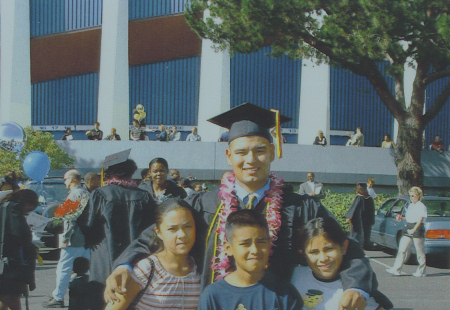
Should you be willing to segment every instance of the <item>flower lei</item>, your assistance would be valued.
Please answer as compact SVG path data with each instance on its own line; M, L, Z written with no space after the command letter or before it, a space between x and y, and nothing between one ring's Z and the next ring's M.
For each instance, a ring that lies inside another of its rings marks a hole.
M138 186L136 182L137 181L131 180L124 180L116 178L113 178L106 180L106 182L109 186L109 184L113 184L126 187L136 187Z
M226 254L223 242L226 238L225 231L225 224L229 214L237 210L239 203L235 194L235 173L230 173L222 182L220 186L219 196L222 202L221 209L218 214L218 224L215 232L217 235L218 240L217 241L216 256L212 258L212 263L211 267L216 274L217 274L216 279L220 279L231 273L229 270L230 269L229 258ZM269 174L270 184L270 189L266 191L264 200L267 204L266 212L266 216L269 228L269 235L271 240L270 255L272 254L272 248L277 238L277 234L280 229L281 223L281 219L280 210L283 202L281 197L283 193L282 186L284 181L273 173Z
M77 195L72 195L62 204L55 209L53 221L57 222L64 220L76 220L80 216L87 204L89 200L89 195L87 191L85 192L75 194Z

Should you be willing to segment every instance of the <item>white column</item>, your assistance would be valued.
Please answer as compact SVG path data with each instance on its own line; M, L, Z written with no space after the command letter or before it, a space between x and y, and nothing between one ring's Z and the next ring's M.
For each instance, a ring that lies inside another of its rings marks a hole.
M200 79L198 125L198 134L202 137L202 141L207 142L217 142L220 135L225 129L206 121L208 119L230 109L230 58L229 51L215 52L212 47L212 42L208 40L202 40L201 68ZM209 17L209 11L205 11L204 18Z
M317 134L318 130L322 130L327 139L328 143L330 134L329 126L330 112L330 76L329 65L323 64L317 65L310 60L303 60L301 76L301 87L299 117L299 125L298 144L312 145Z
M129 76L128 53L128 0L108 0L103 3L100 70L99 81L98 116L98 120L101 124L101 128L104 132L104 136L108 135L112 127L117 128L117 133L121 136L122 140L128 140L129 134Z
M11 121L16 122L24 127L31 125L31 84L30 61L30 31L29 8L29 0L9 0L1 2L1 84L0 107L0 123Z

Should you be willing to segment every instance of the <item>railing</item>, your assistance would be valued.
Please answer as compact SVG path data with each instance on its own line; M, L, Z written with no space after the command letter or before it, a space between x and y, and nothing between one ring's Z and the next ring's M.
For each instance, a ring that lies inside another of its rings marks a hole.
M283 144L283 159L275 159L271 166L271 170L276 172L288 182L303 182L306 178L306 172L313 171L316 175L316 179L328 184L353 184L364 181L369 177L374 177L377 185L396 185L397 179L397 169L394 163L394 150L371 147L320 146ZM75 158L75 167L82 169L98 169L106 156L127 149L132 148L130 158L135 160L139 168L148 168L148 164L154 157L164 157L169 163L170 168L177 168L185 175L192 174L203 180L218 180L225 171L231 170L226 161L225 151L228 143L201 142L170 142L148 141L57 141L59 145ZM422 163L425 175L425 186L441 187L450 187L450 152L442 154L431 151L422 151Z

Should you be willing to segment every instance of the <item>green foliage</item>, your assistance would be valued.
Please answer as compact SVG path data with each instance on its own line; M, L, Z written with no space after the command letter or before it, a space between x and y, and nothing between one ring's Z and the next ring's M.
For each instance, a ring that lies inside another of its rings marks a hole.
M421 0L412 1L390 0L335 0L331 1L303 0L192 0L185 14L187 21L200 36L212 40L218 49L230 48L232 52L236 51L246 53L256 51L270 40L276 53L285 53L297 58L309 58L313 56L321 61L329 59L343 65L360 64L368 60L382 61L391 58L394 62L394 70L401 70L408 56L414 59L426 59L437 64L442 61L449 65L448 34L450 30L447 14L450 10L450 0L435 1ZM203 20L201 15L207 8L210 16Z
M329 190L325 192L327 197L321 200L322 204L330 211L338 221L345 231L349 231L349 226L345 219L345 215L352 203L355 198L355 194L349 193L334 193ZM375 209L377 210L381 205L385 201L389 198L395 196L394 194L379 194L375 200Z
M74 159L72 158L63 150L57 145L52 134L47 132L36 131L31 127L25 127L25 131L27 135L27 141L25 146L21 153L21 157L25 158L28 153L32 151L41 151L45 153L49 156L51 163L51 169L62 169L66 167L70 167L74 163ZM0 150L0 175L4 175L7 171L22 171L22 164L20 160L16 158L17 154Z

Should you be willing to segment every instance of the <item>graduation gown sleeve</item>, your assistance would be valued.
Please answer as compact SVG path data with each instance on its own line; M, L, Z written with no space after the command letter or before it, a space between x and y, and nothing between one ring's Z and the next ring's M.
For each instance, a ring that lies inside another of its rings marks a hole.
M155 225L151 225L151 226L143 231L139 237L130 244L114 262L114 269L120 265L125 264L129 264L133 265L143 257L145 257L151 254L151 245L155 243L156 235L154 229Z

